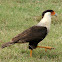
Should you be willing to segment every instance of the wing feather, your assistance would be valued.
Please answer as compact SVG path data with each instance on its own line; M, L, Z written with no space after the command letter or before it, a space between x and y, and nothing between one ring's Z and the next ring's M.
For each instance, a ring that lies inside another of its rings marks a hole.
M38 26L33 26L31 27L20 34L19 34L15 37L11 40L13 41L16 42L20 41L18 42L28 42L36 40L41 40L46 36L47 32L47 28L46 27Z

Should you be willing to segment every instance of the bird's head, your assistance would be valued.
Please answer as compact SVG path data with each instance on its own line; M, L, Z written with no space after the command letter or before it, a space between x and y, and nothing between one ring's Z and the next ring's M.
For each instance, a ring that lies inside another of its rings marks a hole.
M51 10L47 10L42 13L42 18L45 16L53 16L53 15L57 16L58 15L54 12L56 11Z

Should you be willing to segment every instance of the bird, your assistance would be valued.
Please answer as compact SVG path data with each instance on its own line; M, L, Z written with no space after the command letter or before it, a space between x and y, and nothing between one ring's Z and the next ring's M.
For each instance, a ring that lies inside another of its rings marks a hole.
M46 10L42 12L42 17L39 23L27 29L21 33L12 38L11 41L10 41L6 43L2 44L1 48L3 48L7 47L11 45L13 45L17 43L21 43L19 44L24 43L29 43L29 46L28 44L30 51L30 57L32 57L32 53L33 49L40 48L45 48L45 52L48 48L49 50L54 49L53 47L45 46L38 46L38 43L42 41L48 34L50 30L51 21L51 17L55 15L56 17L57 15L54 10Z

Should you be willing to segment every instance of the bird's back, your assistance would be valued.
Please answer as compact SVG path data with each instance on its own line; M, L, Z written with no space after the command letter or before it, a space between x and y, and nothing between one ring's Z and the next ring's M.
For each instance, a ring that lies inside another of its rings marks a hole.
M37 39L39 43L39 41L44 39L47 33L47 28L42 26L32 26L32 27L26 30L20 34L17 35L17 36L12 39L12 41L17 42L15 43L21 42L19 43L32 42L35 40L37 41Z

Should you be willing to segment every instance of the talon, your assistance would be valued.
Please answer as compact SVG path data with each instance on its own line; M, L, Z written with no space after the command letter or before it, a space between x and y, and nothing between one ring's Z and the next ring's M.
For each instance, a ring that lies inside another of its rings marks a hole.
M52 46L50 49L54 49Z
M50 49L54 49L56 48L52 48Z
M56 48L48 48L49 50L54 49Z
M51 50L50 48L49 50Z

